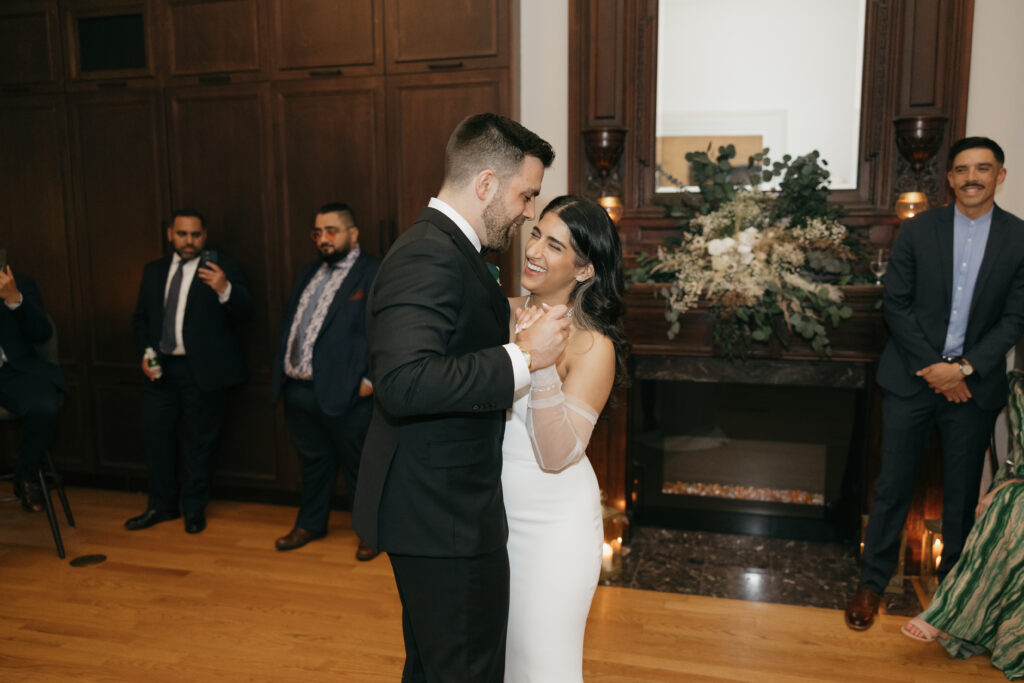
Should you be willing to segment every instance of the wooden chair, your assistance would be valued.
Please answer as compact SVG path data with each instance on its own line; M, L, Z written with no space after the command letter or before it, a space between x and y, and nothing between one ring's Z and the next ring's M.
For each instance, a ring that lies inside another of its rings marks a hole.
M65 554L59 525L51 498L51 491L56 490L69 526L75 527L75 521L65 491L63 479L54 466L51 454L46 452L41 466L38 472L39 482L42 488L45 509L59 558L63 559ZM56 327L50 317L53 333L48 340L36 345L37 355L47 362L58 365L59 361L58 345ZM0 421L17 421L17 416L0 406ZM0 480L14 480L14 474L0 476ZM19 500L15 497L3 498L2 502ZM58 399L63 403L63 394Z

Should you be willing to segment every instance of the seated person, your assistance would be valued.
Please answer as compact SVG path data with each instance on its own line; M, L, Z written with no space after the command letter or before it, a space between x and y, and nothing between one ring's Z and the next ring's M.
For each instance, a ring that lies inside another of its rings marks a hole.
M1001 468L989 492L978 504L976 522L966 541L961 557L940 586L928 608L902 627L903 634L926 643L936 640L954 657L963 658L990 651L992 664L1010 680L1024 679L1024 608L1020 605L1024 591L1024 371L1014 370L1010 377L1010 400L1008 409L1013 435L1012 449L1005 467Z
M55 438L60 401L58 391L66 391L67 387L59 368L39 358L33 346L49 339L54 332L44 309L41 297L33 280L25 275L14 276L9 265L0 270L0 297L5 305L0 305L0 405L18 417L21 424L19 451L15 473L14 492L27 512L43 511L43 497L38 473L44 456Z

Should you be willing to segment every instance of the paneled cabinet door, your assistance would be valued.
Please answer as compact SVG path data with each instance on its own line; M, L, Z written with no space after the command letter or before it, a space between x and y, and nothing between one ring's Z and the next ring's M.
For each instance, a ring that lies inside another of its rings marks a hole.
M362 249L380 257L383 251L381 223L388 217L387 167L384 84L382 78L369 77L315 82L282 83L275 87L275 117L278 134L277 160L281 186L281 225L286 286L290 286L301 267L318 256L309 235L316 210L325 203L339 201L348 204L354 211Z
M0 4L0 92L11 93L59 89L63 82L59 24L57 2L52 0L47 2L12 2Z
M75 224L78 228L79 287L86 312L81 346L89 364L91 416L97 441L98 469L103 472L144 472L139 404L144 378L140 368L141 357L134 344L131 322L144 264L161 256L165 239L161 223L168 213L163 114L158 90L138 90L114 93L80 93L69 97L73 175L75 187Z
M383 39L382 0L270 0L273 31L273 61L275 78L303 78L378 74L383 72Z
M391 241L411 226L422 208L438 191L444 176L444 152L449 136L460 121L470 115L483 112L509 114L509 74L507 70L480 70L468 72L401 76L389 79L389 135L392 167L389 174L394 204L396 225ZM517 260L513 249L496 257L502 273L508 274L501 278L504 287L510 287L515 278L511 277Z
M252 80L265 74L263 2L256 0L168 0L164 5L164 52L168 72L172 77L195 76L202 82L222 83L234 80Z
M243 355L251 378L243 385L231 391L228 415L217 472L221 481L232 486L275 486L278 475L274 414L269 398L270 363L276 346L276 332L282 294L280 251L274 217L277 193L270 166L271 110L269 83L168 89L168 139L172 202L175 207L188 206L201 211L207 220L208 247L235 259L244 271L253 303L253 318L240 327Z
M397 73L507 67L510 61L511 0L386 0L386 60L388 73Z

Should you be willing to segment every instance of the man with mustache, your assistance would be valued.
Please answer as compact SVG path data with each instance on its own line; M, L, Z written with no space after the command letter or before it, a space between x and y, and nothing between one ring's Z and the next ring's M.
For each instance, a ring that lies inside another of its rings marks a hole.
M273 370L272 399L283 394L286 423L302 464L302 492L299 512L292 530L274 542L277 550L293 550L325 535L339 464L343 472L350 503L356 490L360 455L372 412L372 386L366 378L368 371L365 333L366 297L377 271L378 259L361 250L355 216L349 205L337 202L324 205L316 214L310 236L321 257L305 266L298 276L282 320L280 339ZM359 540L356 559L368 561L378 553Z
M206 528L205 508L209 498L210 462L220 436L226 410L227 388L242 383L246 376L235 328L252 314L252 303L242 272L234 261L222 254L217 258L199 259L208 239L204 217L193 209L175 210L166 236L173 252L145 266L133 319L133 329L143 374L142 427L147 463L148 500L145 512L124 522L127 530L138 530L185 515L185 531L193 535ZM183 479L178 483L178 441L176 430L180 420ZM159 365L150 364L153 357Z
M884 312L891 336L879 363L877 380L883 390L881 464L865 536L859 589L844 611L848 627L859 631L871 627L880 597L897 564L901 531L909 508L918 467L933 428L938 427L942 442L944 483L942 525L944 548L937 574L941 581L955 564L973 523L985 453L996 417L1005 403L1008 390L1004 358L1024 331L1024 222L994 205L995 192L1006 176L1003 150L991 139L971 136L952 144L947 179L955 195L954 205L923 212L901 225L884 280Z
M388 552L402 605L406 659L402 681L500 683L503 678L509 593L508 533L501 490L502 442L506 410L512 406L516 392L530 386L530 371L552 365L565 347L569 322L561 305L509 342L509 303L480 257L481 248L506 249L521 223L533 218L544 172L555 156L548 143L516 122L494 114L479 114L463 120L451 135L445 151L445 177L440 191L388 251L370 291L367 318L371 378L374 383L374 411L362 458L353 516L354 529L374 548Z

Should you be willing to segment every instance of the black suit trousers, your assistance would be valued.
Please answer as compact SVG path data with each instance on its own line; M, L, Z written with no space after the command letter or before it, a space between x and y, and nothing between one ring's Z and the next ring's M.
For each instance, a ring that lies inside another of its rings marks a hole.
M295 525L315 533L326 532L333 493L339 464L345 479L350 504L354 497L358 475L359 460L372 412L372 401L368 398L358 399L343 415L331 416L322 412L318 406L312 382L288 379L283 387L285 416L292 440L300 456L302 467L302 497Z
M861 584L879 592L884 590L897 566L901 533L911 503L916 475L933 428L938 425L942 445L944 494L942 518L943 552L937 575L941 580L957 562L973 523L986 451L998 410L980 408L973 399L963 403L952 403L929 389L909 397L902 397L885 391L882 407L881 469L876 481L862 555Z
M504 676L505 651L509 598L509 566L507 550L503 547L490 553L466 558L437 558L389 554L403 608L403 629L406 657L402 683L501 683Z
M226 410L226 390L205 391L199 388L184 357L160 356L164 374L158 382L144 382L142 406L142 427L147 459L149 498L148 509L177 513L179 506L186 517L201 515L209 499L209 483L212 458L217 448ZM179 422L181 429L180 447L183 473L179 491L178 478Z
M57 427L60 403L60 396L57 388L49 378L21 371L6 363L0 369L0 404L20 419L20 431L19 454L16 465L16 478L36 483L43 456L53 443Z

